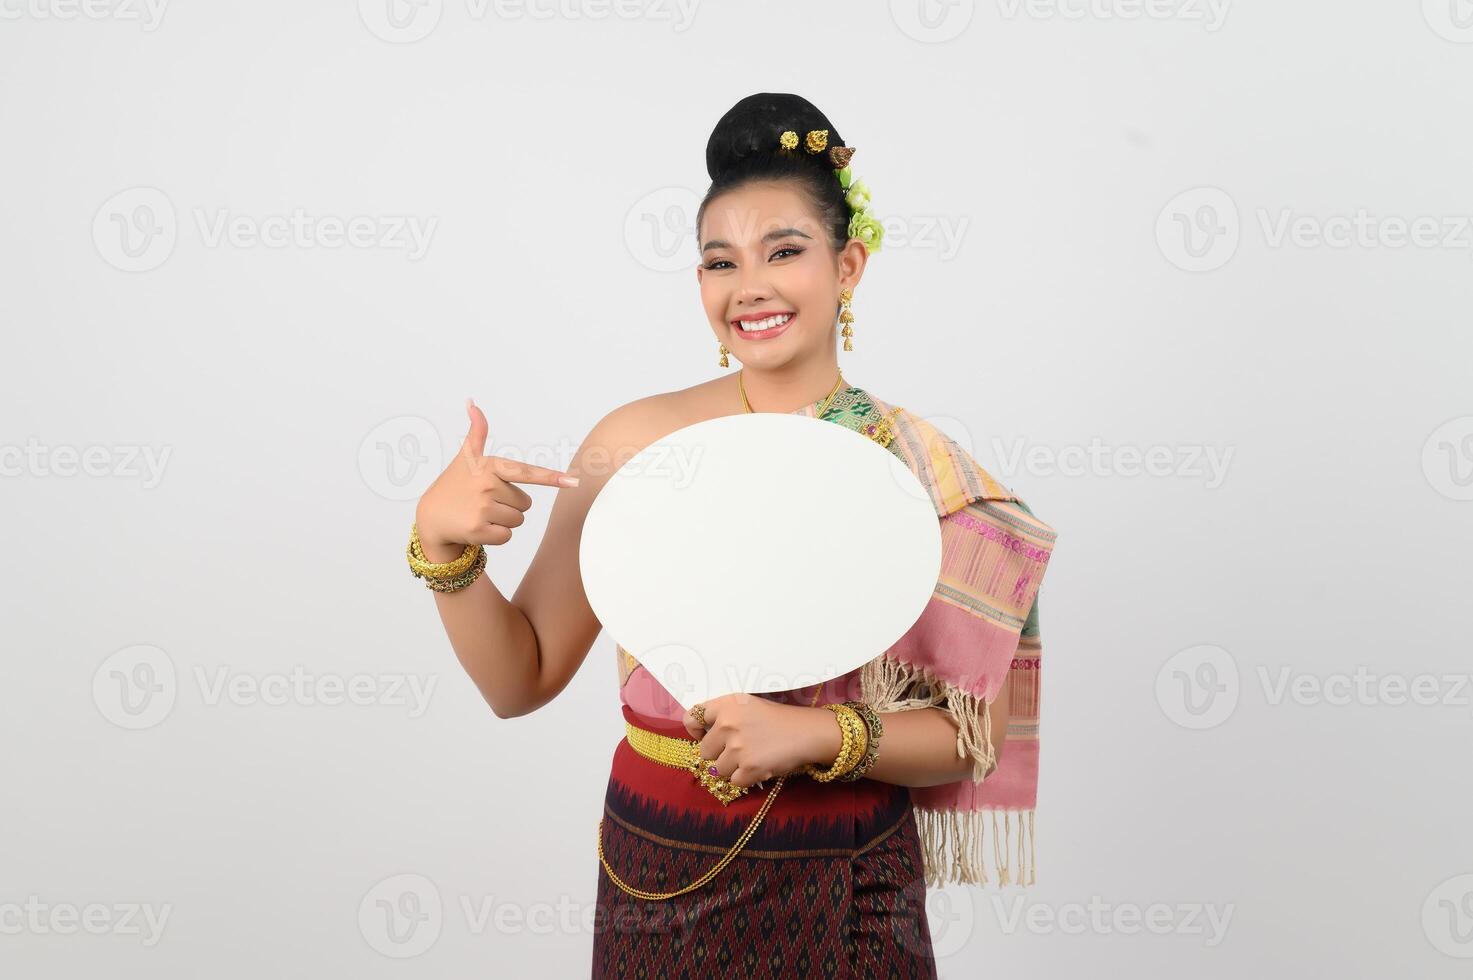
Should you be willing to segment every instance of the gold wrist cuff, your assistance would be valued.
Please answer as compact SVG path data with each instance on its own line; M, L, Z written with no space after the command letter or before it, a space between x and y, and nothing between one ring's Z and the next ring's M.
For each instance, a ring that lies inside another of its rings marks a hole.
M439 563L430 563L423 553L416 523L412 524L410 540L406 552L407 560L413 574L418 578L451 578L466 573L477 560L477 555L483 550L481 546L467 545L461 556L451 562Z
M425 579L426 587L433 591L445 593L458 591L467 588L477 580L484 569L487 561L487 555L484 547L478 547L473 563L466 571L458 575L444 578L429 577Z
M855 709L843 703L833 703L822 706L834 713L841 730L841 746L838 754L829 768L824 770L811 763L805 766L804 771L818 782L826 782L838 779L853 770L865 756L868 750L868 731L864 721Z
M877 759L879 742L884 732L884 727L879 715L872 706L862 700L850 700L843 703L858 712L864 722L868 743L866 749L858 763L848 772L838 777L840 781L857 781L871 768Z

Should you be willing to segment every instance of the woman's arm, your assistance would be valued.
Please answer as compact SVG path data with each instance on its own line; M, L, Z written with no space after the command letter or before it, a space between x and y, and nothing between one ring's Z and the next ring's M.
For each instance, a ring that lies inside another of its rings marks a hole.
M956 747L958 728L945 711L935 706L917 709L879 713L884 729L875 763L865 772L865 778L907 786L922 787L971 779L972 765L971 759L958 757ZM813 734L809 762L821 768L831 765L840 750L842 737L836 718L829 709L801 707L810 714ZM1006 679L989 709L991 739L995 757L1000 759L1006 737L1008 718L1008 683Z
M554 699L577 673L601 628L583 589L577 554L583 523L593 500L615 470L647 443L653 421L647 398L617 408L594 426L577 451L566 472L580 477L579 487L558 489L546 530L533 559L513 597L509 600L491 578L490 568L469 587L452 593L435 593L436 606L458 659L498 718L509 718L529 714ZM452 561L460 549L442 549L434 555L425 547L429 561Z

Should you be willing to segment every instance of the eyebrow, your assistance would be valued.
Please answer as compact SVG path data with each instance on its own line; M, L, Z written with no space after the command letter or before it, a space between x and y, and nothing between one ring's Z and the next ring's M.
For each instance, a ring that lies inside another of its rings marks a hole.
M811 236L796 228L789 227L772 231L762 236L761 241L765 243L775 239L792 236L811 240ZM703 245L701 251L703 253L710 249L723 247L728 248L732 247L730 243L723 240L713 239Z

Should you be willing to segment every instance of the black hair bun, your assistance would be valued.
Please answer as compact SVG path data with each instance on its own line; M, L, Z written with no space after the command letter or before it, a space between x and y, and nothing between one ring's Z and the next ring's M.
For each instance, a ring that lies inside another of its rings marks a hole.
M846 146L839 134L827 117L812 103L798 95L786 93L757 93L741 99L719 119L708 140L706 151L706 167L711 181L716 181L722 173L748 158L775 155L779 153L781 133L791 130L798 135L799 143L793 155L812 159L815 163L831 170L846 163L848 158L844 153L832 154L833 148ZM813 130L828 131L827 147L823 152L809 154L804 145L805 135Z

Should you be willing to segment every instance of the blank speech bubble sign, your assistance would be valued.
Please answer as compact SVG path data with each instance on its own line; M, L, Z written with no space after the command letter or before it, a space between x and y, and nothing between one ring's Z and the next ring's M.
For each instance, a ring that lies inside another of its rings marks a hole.
M914 625L937 584L942 553L938 515L924 486L904 462L869 438L829 421L781 413L750 413L716 418L682 428L647 446L612 475L590 507L580 541L580 567L587 598L606 631L647 668L683 708L724 694L786 691L840 676L881 654Z

